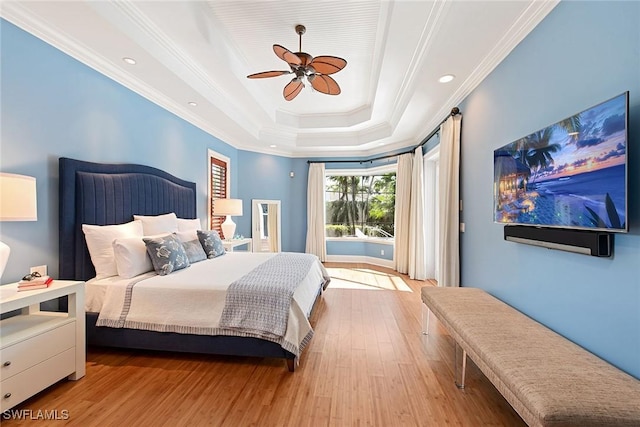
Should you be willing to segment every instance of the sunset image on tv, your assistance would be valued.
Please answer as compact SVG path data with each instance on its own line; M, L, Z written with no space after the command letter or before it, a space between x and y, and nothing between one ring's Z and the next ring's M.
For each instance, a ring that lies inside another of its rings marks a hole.
M494 151L494 221L503 223L617 231L626 231L626 162L627 140L627 92L616 97L527 136Z

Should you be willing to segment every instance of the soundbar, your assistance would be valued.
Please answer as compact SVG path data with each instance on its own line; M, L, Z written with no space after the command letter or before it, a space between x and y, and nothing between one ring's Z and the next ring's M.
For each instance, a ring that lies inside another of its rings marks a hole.
M612 255L613 243L613 234L605 232L597 231L536 227L516 225L509 225L504 227L504 240L532 245L600 257L609 257Z

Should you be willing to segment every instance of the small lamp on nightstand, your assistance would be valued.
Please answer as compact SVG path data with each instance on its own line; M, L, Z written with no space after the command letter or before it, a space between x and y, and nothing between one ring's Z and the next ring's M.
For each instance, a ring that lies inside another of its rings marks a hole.
M0 173L0 221L37 221L37 214L36 181L35 177L5 173ZM2 275L7 263L10 252L9 246L0 241L0 278Z
M221 225L222 230L225 240L232 240L235 234L236 224L232 221L231 216L240 216L243 214L242 205L242 199L214 199L214 206L213 215L222 216L226 216L226 220Z

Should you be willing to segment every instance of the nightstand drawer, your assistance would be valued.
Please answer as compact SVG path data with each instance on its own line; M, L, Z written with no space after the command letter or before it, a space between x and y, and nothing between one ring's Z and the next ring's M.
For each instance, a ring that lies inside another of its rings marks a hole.
M16 405L63 378L71 374L75 371L75 347L73 347L9 378L1 382L0 411L4 411Z
M2 349L0 357L0 380L4 381L35 365L48 359L70 348L75 347L76 331L76 321L71 321L53 329L39 334Z

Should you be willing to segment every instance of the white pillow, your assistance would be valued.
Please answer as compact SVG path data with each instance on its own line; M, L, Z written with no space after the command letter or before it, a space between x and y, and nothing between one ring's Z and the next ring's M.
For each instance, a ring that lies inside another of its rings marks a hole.
M179 218L177 219L178 231L182 232L183 231L198 230L202 230L200 221L198 218L194 219L185 219Z
M178 231L178 223L176 213L170 213L161 215L153 216L134 215L134 220L142 220L143 231L145 236L152 236L160 234L164 234L173 233Z
M136 237L116 238L112 243L118 275L124 278L131 278L136 276L153 270L152 262L147 253L146 246L141 236Z
M128 223L116 225L109 225L103 226L82 224L82 227L91 259L96 271L96 278L99 279L118 275L112 243L114 239L126 237L143 237L143 230L142 221L133 221Z

